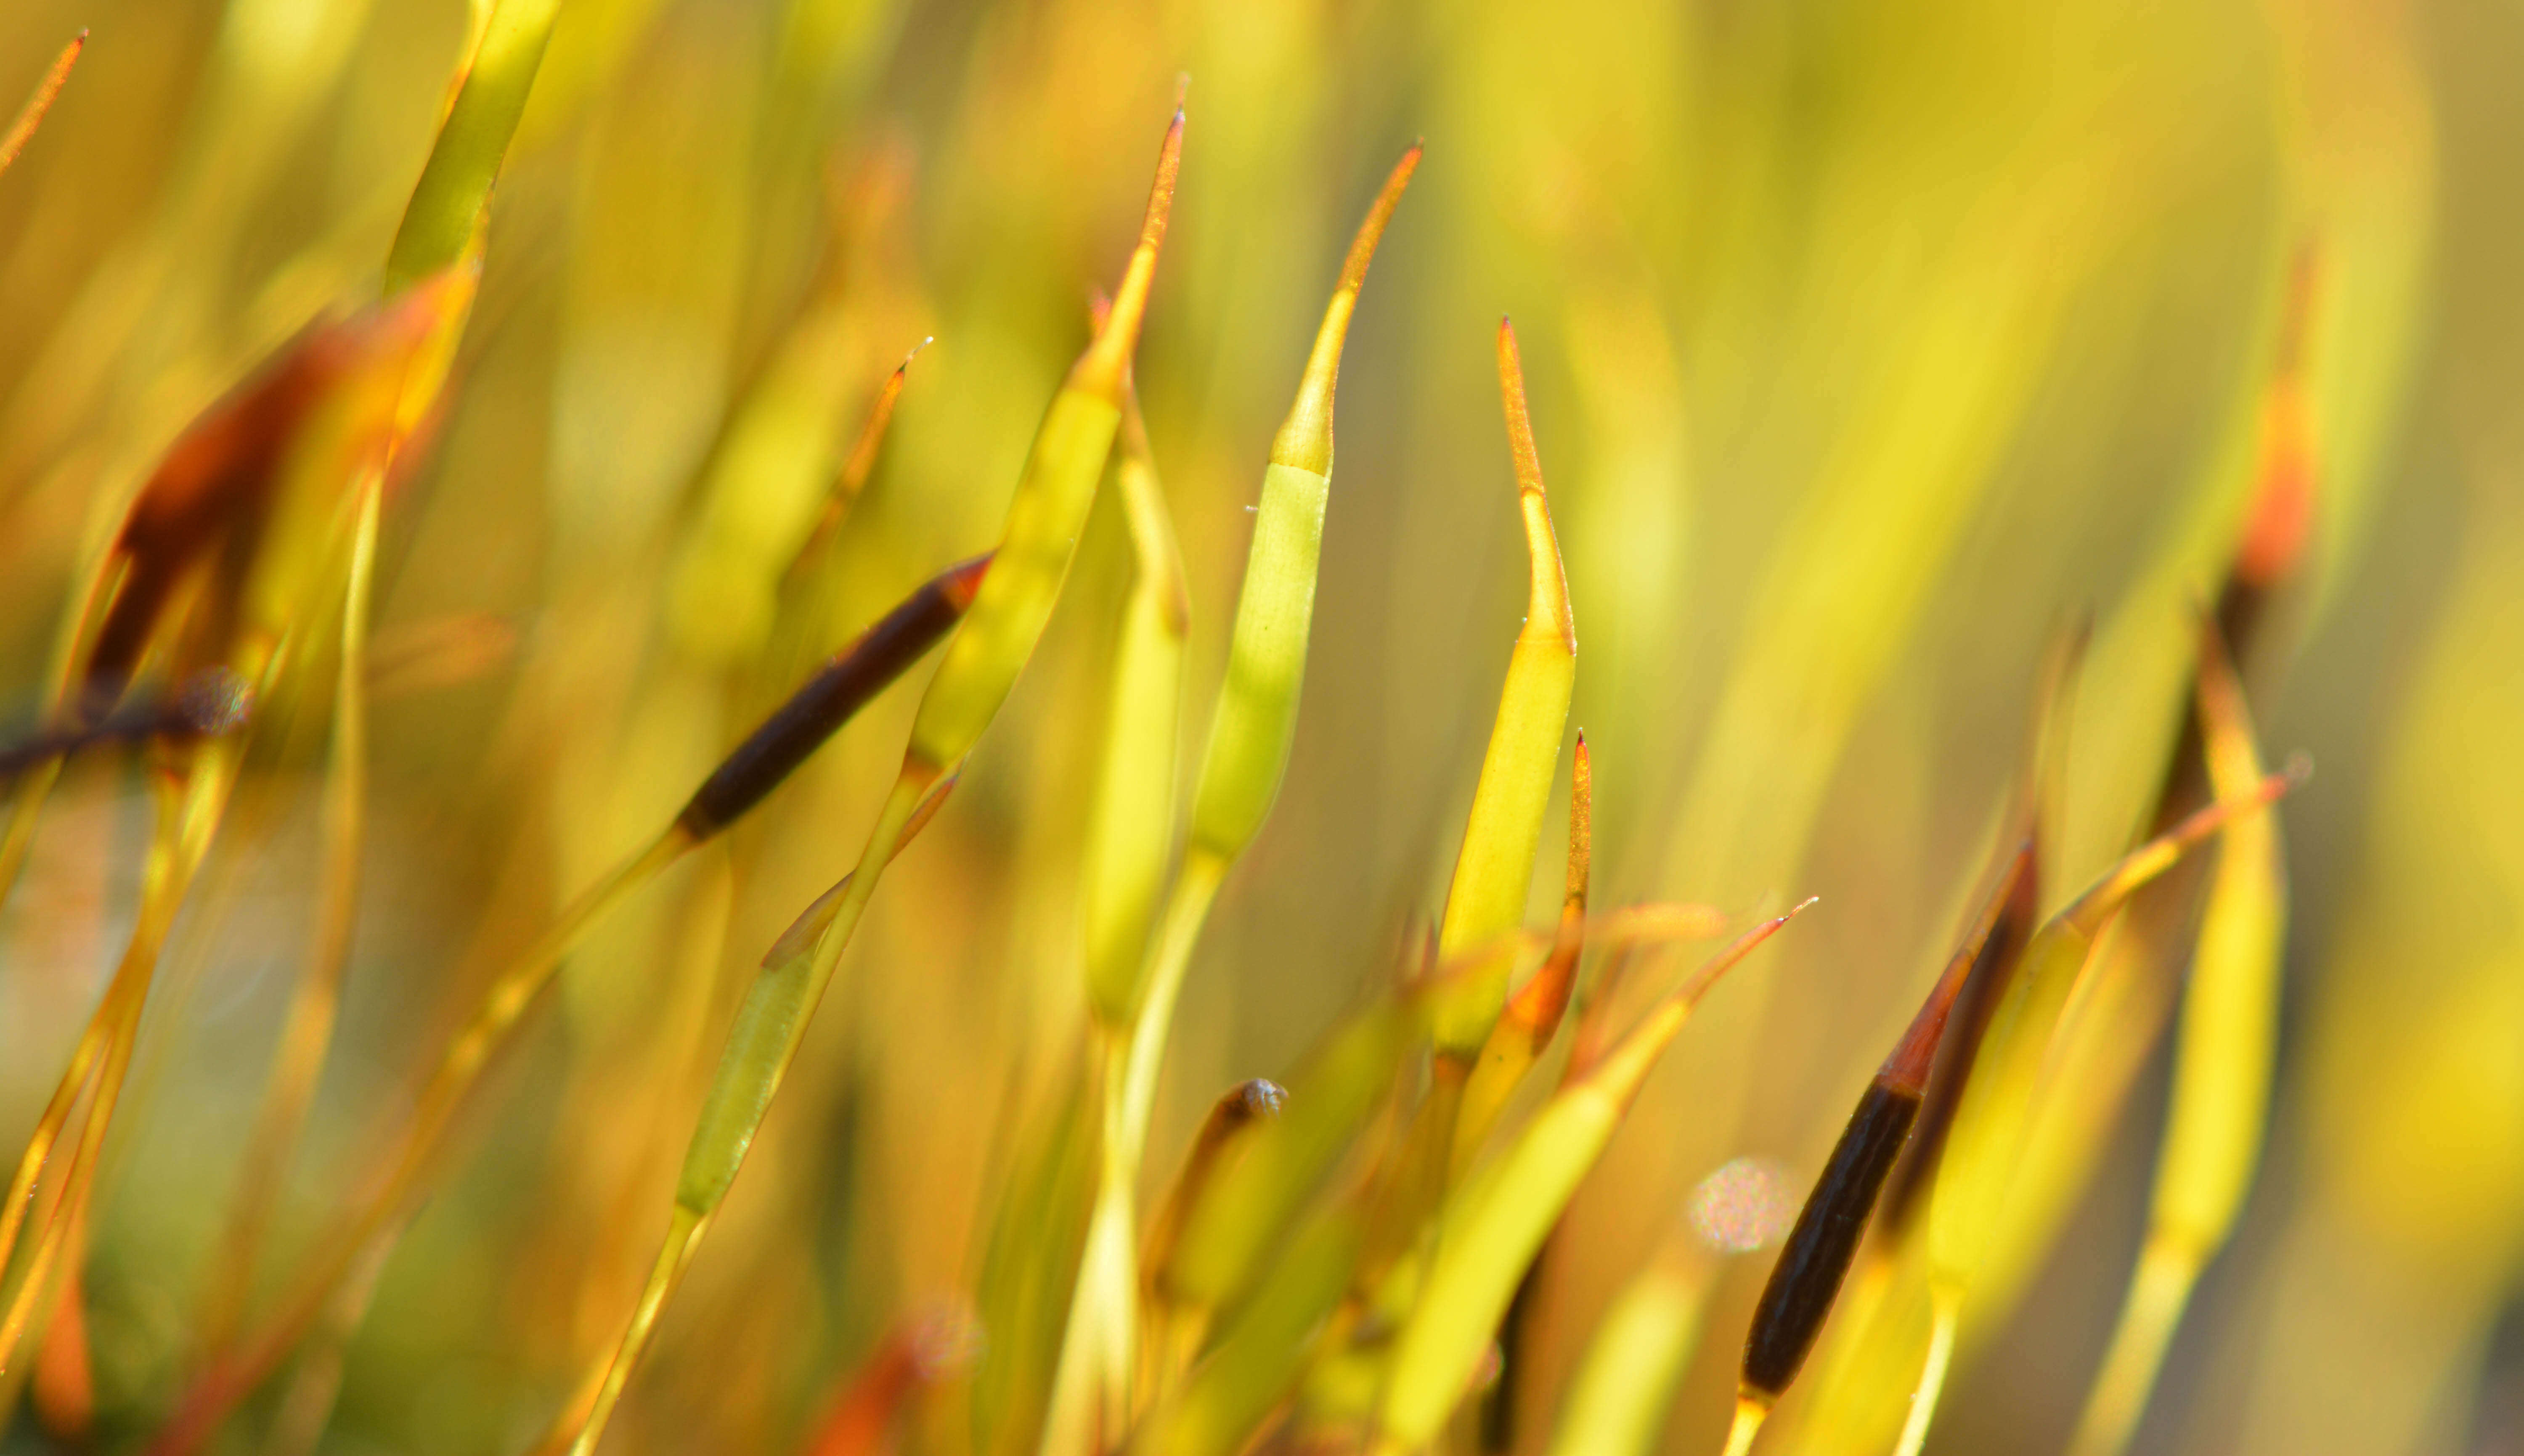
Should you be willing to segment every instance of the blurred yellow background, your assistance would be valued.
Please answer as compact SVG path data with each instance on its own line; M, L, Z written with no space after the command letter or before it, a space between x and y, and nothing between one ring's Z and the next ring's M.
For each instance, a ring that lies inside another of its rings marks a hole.
M2272 758L2302 749L2319 765L2286 807L2294 912L2271 1146L2240 1233L2194 1307L2135 1449L2382 1456L2524 1450L2524 8L2510 0L1691 0L1683 5L567 0L492 209L481 295L434 454L386 503L372 677L370 846L340 1038L281 1213L279 1264L302 1252L489 966L668 814L814 655L992 539L1043 407L1130 245L1178 73L1189 73L1183 180L1136 374L1192 588L1186 745L1196 747L1224 656L1262 462L1350 229L1394 156L1429 146L1359 310L1339 402L1335 478L1296 752L1273 819L1238 865L1194 961L1151 1150L1170 1171L1210 1098L1231 1082L1286 1072L1439 901L1517 626L1524 565L1489 338L1503 313L1522 337L1579 648L1573 721L1593 750L1598 903L1662 897L1770 914L1823 902L1709 1002L1579 1197L1536 1357L1555 1389L1615 1290L1679 1229L1692 1186L1729 1157L1778 1160L1801 1189L1940 961L2013 774L2039 657L2062 624L2090 611L2098 629L2078 698L2060 892L2102 868L2145 818L2187 687L2193 610L2237 543L2287 313L2292 269L2309 259L2303 383L2314 457L2313 543L2277 638L2255 665ZM461 0L15 0L0 9L0 108L83 25L93 33L58 107L0 189L0 708L32 724L67 604L124 503L184 423L310 317L373 290L469 17ZM615 1450L785 1450L885 1329L969 1286L1024 1114L1082 1022L1076 868L1130 547L1115 501L1100 502L1042 650L935 827L893 870L709 1246L615 1424ZM898 755L911 695L897 691L743 827L607 921L459 1140L470 1149L412 1228L351 1347L325 1449L342 1452L522 1450L612 1334L645 1274L687 1127L736 996L763 948L850 863ZM294 969L307 952L324 693L283 694L180 924L106 1175L85 1274L98 1426L110 1448L164 1418ZM1966 1342L1937 1452L2053 1449L2100 1358L2146 1209L2164 1066L2160 1045L2081 1151L2101 1170L2025 1281L2003 1338ZM0 1127L31 1125L119 946L147 832L136 786L110 758L73 769L0 920ZM878 383L917 344L885 454L805 608L776 596ZM1719 1265L1706 1335L1662 1449L1716 1450L1764 1256ZM1532 923L1546 922L1560 831L1547 829Z

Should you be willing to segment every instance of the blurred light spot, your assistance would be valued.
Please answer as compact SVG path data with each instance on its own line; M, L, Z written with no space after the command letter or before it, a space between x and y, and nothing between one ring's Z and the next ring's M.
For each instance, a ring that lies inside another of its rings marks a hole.
M1686 1214L1695 1232L1714 1248L1730 1253L1752 1252L1776 1240L1787 1231L1797 1208L1782 1167L1775 1160L1746 1157L1727 1162L1699 1183L1690 1197Z
M1266 1079L1254 1079L1239 1086L1241 1113L1247 1118L1276 1118L1285 1108L1288 1094L1284 1088Z
M909 1341L914 1366L922 1382L933 1383L961 1374L977 1363L987 1347L986 1334L977 1313L961 1299L947 1299L931 1306L914 1321Z
M253 691L239 675L222 668L210 668L195 675L180 689L176 708L178 716L192 732L205 736L218 736L240 727L253 706Z

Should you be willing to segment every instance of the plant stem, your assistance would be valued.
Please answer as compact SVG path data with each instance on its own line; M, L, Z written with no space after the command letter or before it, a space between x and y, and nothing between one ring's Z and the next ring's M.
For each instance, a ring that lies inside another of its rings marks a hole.
M1953 1354L1959 1318L1961 1290L1941 1283L1932 1289L1932 1320L1929 1347L1896 1449L1896 1456L1919 1456L1940 1398Z

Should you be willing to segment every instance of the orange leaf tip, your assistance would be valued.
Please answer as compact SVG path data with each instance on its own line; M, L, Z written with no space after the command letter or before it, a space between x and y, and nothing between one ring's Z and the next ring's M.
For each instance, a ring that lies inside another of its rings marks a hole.
M1334 409L1338 370L1349 323L1368 269L1385 229L1419 163L1422 149L1416 144L1395 164L1353 238L1316 338L1293 405L1274 441L1270 461L1329 477L1334 456Z
M1138 244L1113 294L1112 305L1091 345L1072 368L1068 386L1119 402L1126 375L1139 339L1158 257L1170 219L1180 167L1185 113L1178 106L1163 140Z
M0 172L5 172L27 143L58 96L83 50L90 31L83 27L55 57L18 116L5 132L0 132Z

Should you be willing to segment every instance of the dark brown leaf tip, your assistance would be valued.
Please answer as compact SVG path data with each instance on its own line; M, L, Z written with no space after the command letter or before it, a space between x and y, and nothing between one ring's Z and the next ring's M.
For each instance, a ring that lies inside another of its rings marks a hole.
M696 792L676 820L681 831L696 841L715 834L755 805L878 694L888 687L953 628L971 605L995 554L986 553L956 564L927 582L830 659L729 754Z
M1223 1108L1232 1106L1235 1114L1241 1121L1275 1118L1285 1110L1288 1094L1283 1087L1267 1079L1256 1078L1242 1084L1221 1104Z

